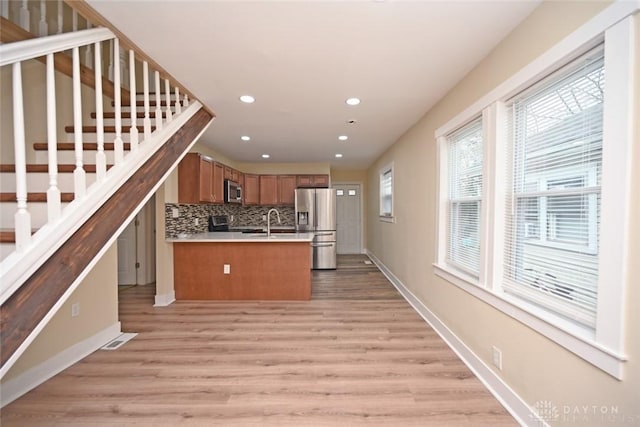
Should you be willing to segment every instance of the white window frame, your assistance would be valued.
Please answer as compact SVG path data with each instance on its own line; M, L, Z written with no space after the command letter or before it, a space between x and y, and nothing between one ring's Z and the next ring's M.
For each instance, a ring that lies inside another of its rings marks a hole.
M635 45L633 14L640 10L637 2L615 2L503 83L474 103L437 130L435 134L438 148L438 197L436 259L434 263L434 273L526 325L616 378L621 380L626 359L624 343L624 325L625 290L627 286L628 244L623 244L630 228L630 201L634 95L637 82L633 73L635 65L634 53L639 47ZM508 171L504 167L508 141L504 127L499 125L506 120L507 109L504 102L602 42L605 47L606 90L604 103L600 225L599 278L596 328L591 329L550 314L546 310L504 293L502 289L503 268L505 184ZM481 261L479 278L474 278L446 264L447 220L447 181L446 135L479 114L483 113L484 143L483 186L483 208L481 224Z
M381 221L386 222L395 222L394 215L394 188L395 184L394 169L393 161L379 170L379 217ZM386 211L384 208L384 199L387 195L383 193L383 182L387 174L390 174L391 180L391 191L390 195L391 203L390 211Z

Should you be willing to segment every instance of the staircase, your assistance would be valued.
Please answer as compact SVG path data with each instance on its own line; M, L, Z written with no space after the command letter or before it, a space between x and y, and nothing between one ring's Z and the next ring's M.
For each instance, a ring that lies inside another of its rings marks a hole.
M190 102L183 89L158 71L150 71L148 59L132 45L121 51L119 38L107 28L97 28L36 38L14 28L12 37L23 37L7 44L4 24L0 49L0 64L4 71L11 68L13 113L0 115L13 118L13 136L10 141L3 135L3 154L11 150L4 144L13 144L14 160L2 157L0 167L0 346L0 379L44 327L130 220L153 194L184 155L211 123L214 115L197 101ZM46 116L25 115L23 88L36 83L22 80L22 63L35 58L46 64ZM63 123L55 111L60 99L67 99L73 108L72 123ZM96 111L83 115L82 83L95 90L95 99L88 100ZM46 137L27 142L28 126L46 122ZM101 49L112 49L111 58L117 60L109 66L113 76L105 82ZM65 93L56 84L56 72L70 76L72 91ZM92 68L80 64L80 49L92 52L95 60ZM121 68L125 63L129 69L129 80ZM127 82L133 96L122 86L123 80ZM110 103L104 100L111 92L113 96ZM136 71L142 69L142 79ZM8 91L4 81L2 91ZM6 118L1 125L6 128Z

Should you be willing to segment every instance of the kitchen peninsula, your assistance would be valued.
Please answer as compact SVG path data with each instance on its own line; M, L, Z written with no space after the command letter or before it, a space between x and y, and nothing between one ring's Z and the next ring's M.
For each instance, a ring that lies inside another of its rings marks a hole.
M174 282L176 299L181 300L309 300L311 296L311 244L313 233L287 233L268 236L264 233L218 232L206 232L169 238L166 240L173 243L174 261Z

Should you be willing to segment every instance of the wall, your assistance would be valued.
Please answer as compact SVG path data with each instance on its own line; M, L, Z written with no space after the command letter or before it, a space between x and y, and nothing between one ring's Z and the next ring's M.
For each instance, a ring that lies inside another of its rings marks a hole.
M627 313L626 324L627 352L630 360L626 363L624 381L619 381L520 323L435 275L431 264L435 261L437 187L435 130L448 121L607 6L601 2L544 2L471 72L368 169L368 249L471 349L486 365L491 366L491 348L493 344L503 351L503 370L495 372L531 406L540 401L548 401L563 409L596 405L600 408L615 407L626 423L640 423L640 326L640 316L637 303L640 299L640 267L637 262L640 257L640 226L636 220L626 243L630 251L628 268L631 286L627 295L628 306L620 308ZM394 201L395 223L381 222L378 217L378 174L380 169L391 161L394 165ZM638 139L640 125L636 121L634 168L634 187L631 192L633 210L631 218L640 218L640 143ZM578 409L579 419L562 418L556 423L572 425L604 425L597 415ZM636 16L636 38L640 35L640 19ZM636 67L636 75L640 75L640 62ZM640 111L640 101L636 102L636 111Z
M116 243L110 248L62 306L43 330L8 372L2 380L3 385L27 371L44 363L58 354L108 328L118 324L117 265L117 252ZM79 302L80 314L76 317L71 317L71 305Z

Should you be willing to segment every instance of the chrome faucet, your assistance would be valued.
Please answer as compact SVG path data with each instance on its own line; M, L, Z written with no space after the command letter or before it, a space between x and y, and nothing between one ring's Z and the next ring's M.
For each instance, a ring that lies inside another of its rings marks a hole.
M274 208L273 208L269 210L267 216L267 237L270 237L271 232L271 228L270 226L271 222L270 220L270 216L272 212L275 212L277 219L279 225L281 222L278 210Z

